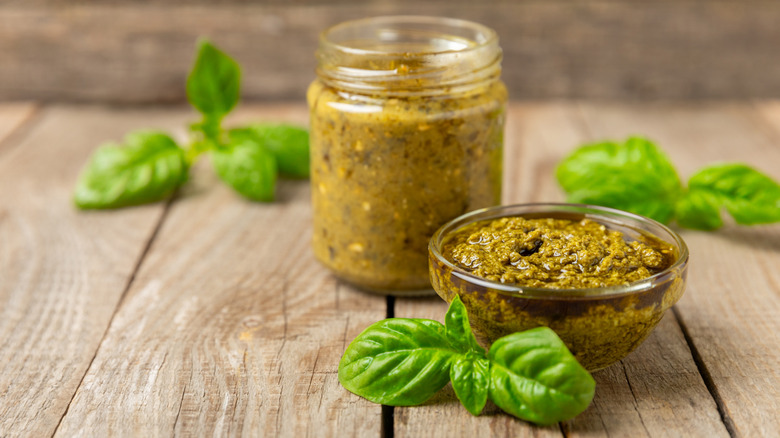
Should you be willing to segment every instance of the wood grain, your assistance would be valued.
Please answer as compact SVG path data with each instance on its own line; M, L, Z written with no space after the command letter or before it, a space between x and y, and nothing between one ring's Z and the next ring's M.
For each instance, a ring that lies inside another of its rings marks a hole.
M647 341L636 351L619 363L594 374L597 381L596 396L592 405L581 415L561 425L561 431L572 437L599 435L612 436L679 436L726 437L729 433L720 418L716 404L702 380L687 344L673 314L669 312ZM507 125L507 141L505 155L505 203L563 201L563 196L554 179L554 167L567 152L590 138L577 104L556 103L514 105L510 109ZM459 405L452 390L438 395L428 406L413 408L396 408L396 433L405 436L414 436L425 429L439 430L442 436L457 435L465 428L509 431L511 435L527 436L560 434L557 428L536 428L502 414L491 404L486 416L473 417ZM442 320L446 309L445 303L438 299L419 301L397 299L395 314L401 317L423 317Z
M246 203L218 182L206 161L199 164L189 184L167 211L163 203L111 212L77 213L69 200L77 173L91 151L102 141L119 139L129 129L144 127L167 129L181 140L195 114L185 107L140 109L84 106L45 106L36 110L34 124L19 130L31 107L0 105L0 139L0 166L0 436L375 436L391 431L383 430L381 407L347 392L336 382L337 363L348 342L369 324L385 317L385 298L361 293L337 281L313 260L309 247L309 191L306 181L282 181L276 204ZM395 408L392 430L397 436L703 436L774 436L780 428L780 321L780 225L747 228L730 225L714 233L682 231L692 253L688 290L639 350L611 368L595 373L597 392L592 406L574 420L549 428L537 428L499 412L492 404L481 417L473 417L458 403L449 387L421 407ZM524 103L510 106L507 133L504 203L564 200L551 174L558 161L581 142L641 133L659 141L685 178L709 161L746 161L780 180L780 102L710 104ZM303 105L244 106L228 120L229 125L254 120L307 121ZM447 305L436 297L396 300L395 316L443 319Z
M727 425L739 436L775 436L780 427L780 354L777 347L780 343L780 279L777 268L780 264L780 225L753 227L728 226L718 232L700 232L685 230L681 233L690 248L691 256L688 290L677 306L681 324L689 339L699 362L699 367L719 404ZM756 167L780 180L780 149L777 136L767 135L767 118L762 118L751 105L733 104L716 106L698 105L686 107L660 105L627 108L619 105L584 105L583 114L594 138L610 137L621 138L630 133L642 133L656 139L669 154L685 179L706 163L718 161L742 161Z
M118 137L141 121L154 121L161 111L110 110L105 108L57 107L46 109L35 127L15 146L0 157L0 436L51 436L87 369L139 258L163 211L161 204L115 212L78 213L72 205L71 192L77 173L91 151L100 141ZM179 120L175 114L170 121Z
M573 1L497 0L483 3L465 0L422 2L411 0L328 1L322 0L287 2L268 0L260 3L237 0L212 3L199 0L124 2L105 0L97 2L40 1L6 2L0 6L0 99L25 99L115 102L180 102L184 100L184 79L191 65L195 42L199 36L208 36L239 60L244 68L244 96L250 99L303 99L307 85L314 76L314 52L319 32L332 24L349 19L392 14L417 14L459 17L479 21L498 30L504 50L504 76L513 99L566 98L627 98L706 99L780 96L780 57L775 55L780 35L780 3L769 0L692 0L644 2L603 0Z
M597 384L596 396L591 407L585 413L566 423L564 429L570 437L590 436L594 434L612 436L678 437L683 436L714 437L729 437L729 432L719 416L716 404L706 387L693 361L691 353L673 313L669 312L647 340L634 352L617 364L594 374Z
M137 275L61 425L56 436L93 435L159 436L173 434L183 436L378 436L381 432L381 408L342 389L337 380L337 364L348 342L370 324L386 316L385 297L360 293L337 281L313 259L310 249L310 215L308 181L282 181L277 202L270 204L245 202L216 180L206 162L195 171L191 185L173 205ZM297 106L296 110L271 108L266 111L249 111L234 120L253 118L306 121L306 109Z

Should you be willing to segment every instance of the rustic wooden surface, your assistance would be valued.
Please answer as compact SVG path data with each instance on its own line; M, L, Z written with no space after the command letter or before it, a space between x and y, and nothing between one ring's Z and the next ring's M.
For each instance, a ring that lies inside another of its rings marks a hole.
M19 127L26 135L6 137L16 142L2 145L0 157L0 436L50 436L63 416L94 356L147 243L161 218L162 206L156 205L127 210L118 215L109 213L79 214L74 210L70 198L73 181L96 141L117 136L140 123L148 123L159 114L172 123L182 118L176 113L152 111L136 112L112 112L71 108L47 108L39 118L31 121L35 126ZM23 120L24 108L17 108L20 112L16 119Z
M319 32L340 21L380 15L413 14L459 17L478 21L497 29L504 49L504 78L514 99L564 98L671 98L675 99L780 97L780 56L776 56L780 35L780 3L772 0L671 0L644 2L629 0L495 0L480 2L469 0L363 0L265 0L257 3L244 0L173 0L64 2L56 0L0 0L0 100L25 99L107 102L183 102L185 76L191 65L196 38L206 35L236 57L244 67L244 96L251 99L301 99L314 74L314 52Z
M745 228L730 226L713 233L682 231L692 253L687 293L640 348L618 364L596 373L597 391L593 405L575 420L542 429L508 416L489 404L484 415L475 418L459 406L449 386L421 407L385 409L344 391L336 380L337 363L347 343L369 324L388 315L442 319L446 306L436 297L391 300L361 293L333 278L311 258L309 192L306 182L283 181L275 204L253 204L240 199L216 181L206 161L199 164L190 184L171 202L110 212L76 213L69 196L77 173L91 151L102 141L119 138L133 127L158 127L183 138L185 122L196 117L184 107L135 109L92 106L0 104L0 437L53 436L476 436L633 436L772 437L780 432L780 225ZM507 126L505 202L556 201L563 199L551 174L557 161L580 142L642 133L661 142L685 179L707 162L733 160L747 161L780 180L780 102L708 104L601 104L566 102L513 104ZM300 105L243 106L231 121L256 119L306 122L306 110Z
M2 146L6 144L12 143L12 141L6 141L11 134L18 133L21 135L22 127L26 125L25 122L34 115L37 107L33 104L29 103L8 103L0 105L0 155L3 151Z

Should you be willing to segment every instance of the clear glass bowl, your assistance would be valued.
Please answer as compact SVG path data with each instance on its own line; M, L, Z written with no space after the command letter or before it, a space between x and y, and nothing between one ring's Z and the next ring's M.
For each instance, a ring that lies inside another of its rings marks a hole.
M431 282L437 293L449 303L458 294L468 310L471 325L476 334L490 343L505 335L541 326L548 326L557 333L584 367L591 371L606 367L618 361L637 348L647 337L663 316L666 310L679 300L685 289L689 254L686 244L678 234L652 219L614 209L589 205L544 203L546 204L523 204L486 208L465 214L443 225L433 236L429 245L429 266ZM443 256L441 250L448 238L463 227L474 222L512 216L531 218L547 217L575 220L587 218L623 233L627 239L638 239L649 234L670 244L675 249L675 262L665 270L645 279L624 285L584 289L532 288L492 281L472 275Z

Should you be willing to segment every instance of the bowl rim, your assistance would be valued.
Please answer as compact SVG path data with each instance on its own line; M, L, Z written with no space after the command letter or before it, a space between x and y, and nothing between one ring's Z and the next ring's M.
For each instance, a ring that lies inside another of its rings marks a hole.
M525 203L501 205L470 211L447 222L434 233L429 242L428 249L438 262L450 269L451 274L469 283L515 297L526 298L540 298L556 300L573 300L597 297L614 297L631 294L647 290L666 282L681 274L687 266L689 253L686 243L678 233L657 221L641 215L613 208L587 204L569 203L545 203ZM548 288L530 287L493 281L471 274L448 260L442 255L439 247L443 241L443 236L479 220L490 220L503 217L522 216L522 213L502 214L508 210L529 209L529 213L544 213L547 208L551 214L563 212L583 213L585 217L606 225L603 219L611 218L613 222L636 229L636 224L618 222L614 219L628 219L638 223L659 228L673 238L674 243L652 233L656 238L676 246L679 251L679 255L673 264L662 271L643 279L628 284L593 288Z

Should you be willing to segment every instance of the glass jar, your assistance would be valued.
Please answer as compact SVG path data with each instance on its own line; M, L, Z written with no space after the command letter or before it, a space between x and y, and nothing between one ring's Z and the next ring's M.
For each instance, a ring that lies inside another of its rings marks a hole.
M317 77L309 87L307 98L311 113L311 175L313 210L313 247L316 258L344 280L366 290L400 295L420 293L430 289L427 253L429 239L442 224L470 210L500 203L504 122L507 93L500 76L502 55L495 32L485 26L462 20L428 17L401 16L372 18L342 23L323 32L319 42Z

